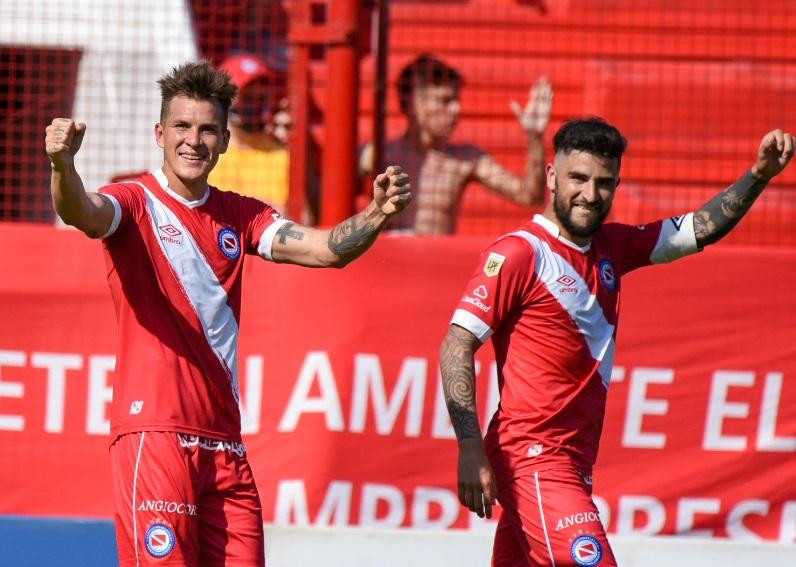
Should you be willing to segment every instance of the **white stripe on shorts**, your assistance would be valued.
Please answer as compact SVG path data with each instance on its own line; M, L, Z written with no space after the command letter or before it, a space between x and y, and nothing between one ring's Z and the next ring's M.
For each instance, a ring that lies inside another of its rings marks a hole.
M138 471L141 457L145 434L145 432L142 432L135 464L132 495L132 518L134 542L134 550L136 561L136 567L140 565L139 561L137 532L136 515L136 494Z
M543 511L542 497L540 488L538 472L534 472L534 477L536 484L536 489L541 523L543 530L548 551L552 567L556 566L551 546L547 528Z

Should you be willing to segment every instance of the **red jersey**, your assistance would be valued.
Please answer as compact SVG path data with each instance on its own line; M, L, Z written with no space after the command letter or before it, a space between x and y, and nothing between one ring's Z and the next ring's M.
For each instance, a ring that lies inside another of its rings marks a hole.
M635 227L621 224L605 224L594 236L589 245L581 247L561 237L557 225L538 214L518 231L501 237L484 252L451 321L468 330L482 341L492 337L498 371L500 403L486 434L485 445L496 472L514 473L524 469L537 470L564 465L590 472L596 458L613 363L619 308L620 277L629 271L653 263L668 262L697 250L692 214Z
M237 359L243 261L246 254L257 254L270 261L274 234L285 222L274 209L260 201L210 187L202 200L188 201L170 190L162 170L131 181L103 187L100 192L111 199L116 215L103 241L109 283L120 329L111 411L111 434L113 438L125 433L152 430L181 432L226 440L240 440L240 422Z

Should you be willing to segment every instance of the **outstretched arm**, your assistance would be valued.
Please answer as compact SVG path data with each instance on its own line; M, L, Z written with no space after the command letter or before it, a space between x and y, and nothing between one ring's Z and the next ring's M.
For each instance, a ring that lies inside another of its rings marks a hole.
M90 237L95 238L104 235L110 226L114 215L113 205L104 197L98 193L86 192L81 179L75 168L74 157L81 146L86 127L83 123L76 124L72 119L56 118L46 129L45 145L47 154L51 162L51 192L55 210L65 223L76 227Z
M360 256L372 245L390 217L401 212L411 201L411 189L408 176L397 166L390 166L374 180L374 197L370 204L361 212L340 223L330 230L319 230L291 223L287 223L278 230L274 238L272 253L274 261L292 263L309 267L342 267Z
M699 248L716 242L730 232L746 213L763 190L770 179L780 173L792 158L794 151L794 137L790 134L777 129L765 134L759 147L756 162L749 171L737 181L711 199L694 213L694 228Z
M480 517L490 517L496 496L496 484L493 472L485 454L476 406L475 387L474 353L482 344L472 333L454 324L450 328L442 344L440 352L440 360L443 389L448 410L459 445L458 472L458 495L461 503Z
M511 101L510 105L526 135L527 143L526 169L522 177L517 176L504 168L488 154L482 155L477 164L475 175L477 180L487 187L519 204L527 206L540 205L544 202L545 176L545 152L543 136L550 119L553 100L553 89L546 77L541 77L531 88L528 101L523 108L517 101Z

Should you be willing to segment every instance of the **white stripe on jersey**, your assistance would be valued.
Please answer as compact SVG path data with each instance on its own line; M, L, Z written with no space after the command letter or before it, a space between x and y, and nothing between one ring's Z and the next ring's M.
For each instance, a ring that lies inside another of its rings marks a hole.
M591 293L587 284L573 266L561 256L553 251L548 244L529 232L517 231L507 236L518 236L529 242L535 250L536 259L535 273L551 294L568 313L585 339L593 359L600 361L599 371L604 387L608 387L614 362L615 342L613 338L615 327L608 322L595 295ZM561 293L561 286L556 280L566 273L577 282L570 287L577 287L577 293Z
M220 282L195 241L193 236L181 222L178 216L159 200L141 183L135 182L143 188L145 192L147 210L150 217L155 238L177 277L199 319L207 342L226 370L230 378L233 396L239 403L238 370L237 360L238 344L238 323L227 301L227 295ZM160 237L158 227L170 224L181 231L184 237L183 245L166 247Z

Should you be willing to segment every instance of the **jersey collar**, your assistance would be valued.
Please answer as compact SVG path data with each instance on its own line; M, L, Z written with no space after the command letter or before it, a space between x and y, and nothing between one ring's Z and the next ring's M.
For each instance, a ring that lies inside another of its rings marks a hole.
M533 221L541 226L555 238L563 244L576 250L585 253L589 251L591 246L591 242L584 246L578 245L565 238L560 235L560 228L553 222L540 214L534 214Z
M183 197L170 189L167 178L161 169L158 169L152 173L153 175L160 185L163 190L170 196L179 202L190 208L195 208L201 206L206 203L210 194L210 190L208 185L204 194L200 199L191 201Z

